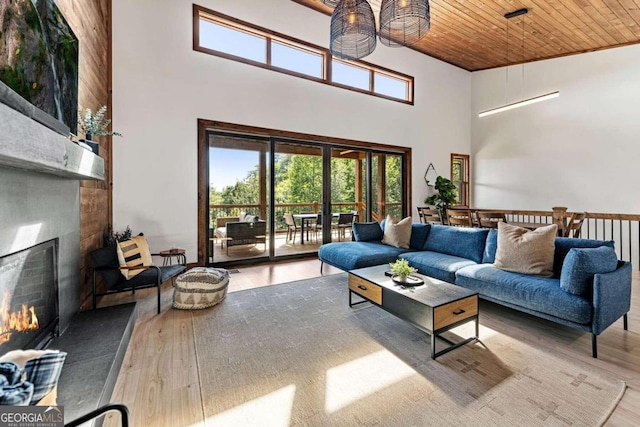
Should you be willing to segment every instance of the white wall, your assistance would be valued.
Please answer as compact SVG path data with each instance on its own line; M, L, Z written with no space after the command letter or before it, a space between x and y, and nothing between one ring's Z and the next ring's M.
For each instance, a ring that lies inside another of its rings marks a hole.
M509 102L560 90L559 98L482 118L476 117L479 112L505 103L505 68L472 73L472 141L473 205L478 208L549 209L553 206L566 206L570 209L595 212L640 213L640 187L637 183L637 171L640 154L640 120L638 107L640 100L640 45L625 47L525 64L524 92L520 65L509 69Z
M192 46L192 4L183 0L113 0L113 104L114 128L126 136L114 139L113 154L114 176L114 228L118 230L130 225L134 232L145 231L153 251L173 246L186 247L189 261L196 261L197 229L197 118L411 147L413 151L413 206L421 205L426 194L423 176L430 161L440 174L448 177L450 152L467 153L470 148L470 121L471 73L404 48L392 49L381 45L365 60L415 76L415 107L325 85L193 51ZM328 46L329 17L288 0L199 0L198 4L258 25L322 46Z

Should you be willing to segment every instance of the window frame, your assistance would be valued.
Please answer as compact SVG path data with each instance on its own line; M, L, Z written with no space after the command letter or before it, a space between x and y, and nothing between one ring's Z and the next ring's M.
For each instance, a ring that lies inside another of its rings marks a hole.
M463 184L462 195L463 193L465 203L459 203L454 206L456 207L470 207L470 202L469 198L470 190L469 192L470 184L470 155L467 154L451 153L450 162L450 178L453 183L461 182ZM453 178L454 162L459 161L462 163L462 181L454 181ZM458 188L458 194L460 195L461 189Z
M328 49L237 19L198 5L193 4L193 50L203 53L239 62L297 77L360 93L409 105L414 105L414 77L360 60L355 61L333 58ZM244 32L265 39L266 49L265 63L208 48L200 45L200 19L204 19L214 24L228 27L235 30ZM322 57L322 79L310 75L271 65L271 47L272 41L312 54ZM369 70L369 89L365 90L344 84L333 82L331 78L332 61L338 61L347 65ZM390 77L395 78L406 83L407 87L405 100L375 92L374 81L375 72Z

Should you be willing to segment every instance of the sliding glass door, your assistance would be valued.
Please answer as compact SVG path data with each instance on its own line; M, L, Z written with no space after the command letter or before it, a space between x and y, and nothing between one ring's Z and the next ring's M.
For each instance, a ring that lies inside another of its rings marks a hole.
M208 237L209 241L207 258L211 264L234 262L250 259L269 259L270 222L269 195L270 167L269 139L220 133L212 133L209 138L209 230Z
M323 151L321 145L295 141L286 141L274 140L274 190L275 220L274 253L275 257L313 253L317 251L322 242L322 221L321 217L323 197Z
M376 151L362 147L329 144L322 142L208 131L208 227L206 255L207 264L224 265L309 255L317 252L320 245L331 242L352 240L352 222L381 221L388 213L400 218L406 210L406 183L402 154Z

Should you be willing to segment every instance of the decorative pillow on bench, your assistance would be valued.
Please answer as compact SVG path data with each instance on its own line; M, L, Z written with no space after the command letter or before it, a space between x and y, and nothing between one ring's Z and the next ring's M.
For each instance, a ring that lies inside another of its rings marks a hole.
M618 259L614 249L608 246L602 246L597 248L572 248L568 253L563 263L560 278L560 287L567 292L577 295L585 295L590 288L593 280L594 273L608 273L617 269Z
M498 222L498 240L494 266L502 270L545 277L553 277L553 272L555 245L555 239L557 232L557 225L553 224L532 231L502 222Z

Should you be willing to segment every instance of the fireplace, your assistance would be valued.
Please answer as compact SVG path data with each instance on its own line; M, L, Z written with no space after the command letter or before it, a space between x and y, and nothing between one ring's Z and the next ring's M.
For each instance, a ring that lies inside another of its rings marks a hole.
M37 348L43 348L58 332L59 316L57 263L58 239L53 239L5 256L0 257L0 354L16 349Z

